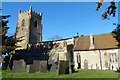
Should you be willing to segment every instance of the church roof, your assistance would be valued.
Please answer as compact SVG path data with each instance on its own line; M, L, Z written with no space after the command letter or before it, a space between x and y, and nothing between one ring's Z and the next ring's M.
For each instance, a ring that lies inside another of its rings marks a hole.
M105 34L93 35L93 40L94 46L95 46L93 50L107 49L114 49L119 47L117 46L118 44L117 40L114 38L112 33L107 33ZM82 36L80 37L79 37L74 47L74 51L79 51L84 50L82 51L87 50L92 50L88 48L90 48L90 36Z

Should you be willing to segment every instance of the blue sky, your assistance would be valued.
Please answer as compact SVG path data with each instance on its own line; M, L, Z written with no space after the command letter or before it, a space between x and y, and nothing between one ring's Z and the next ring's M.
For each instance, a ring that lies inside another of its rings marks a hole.
M102 7L100 11L96 12L96 10L95 10L97 5L96 2L14 2L16 3L10 2L4 2L3 4L2 2L3 12L1 12L5 15L7 15L8 14L12 16L9 18L9 22L8 26L10 27L8 34L9 35L11 35L15 33L16 28L16 24L18 17L18 10L22 10L22 12L26 10L29 10L29 7L32 6L34 11L38 13L42 12L43 14L43 41L45 41L52 36L57 35L61 36L63 38L68 38L76 35L77 31L79 34L80 35L89 35L89 33L98 34L108 33L112 31L117 26L112 25L112 23L117 23L118 21L118 14L116 14L116 17L111 17L110 15L110 20L102 20L101 15L106 9L110 4L111 3L105 2ZM118 9L117 12L115 13L118 13ZM118 5L117 2L116 5Z

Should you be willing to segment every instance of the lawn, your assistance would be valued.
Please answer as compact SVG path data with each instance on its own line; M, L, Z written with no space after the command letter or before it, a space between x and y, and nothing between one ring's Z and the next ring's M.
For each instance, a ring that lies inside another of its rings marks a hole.
M52 72L40 73L39 72L33 73L12 73L12 71L8 70L3 70L2 73L2 77L5 78L118 78L118 73L113 71L107 70L80 70L77 72L72 74L72 73L65 75L58 75L58 74L57 70L56 72Z

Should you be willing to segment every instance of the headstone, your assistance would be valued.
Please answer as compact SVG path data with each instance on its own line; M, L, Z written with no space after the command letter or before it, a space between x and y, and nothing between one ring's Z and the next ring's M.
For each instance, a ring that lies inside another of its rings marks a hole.
M56 70L57 64L54 63L56 62L53 62L51 68L50 67L50 72L55 72Z
M29 66L29 73L35 73L35 71L34 64L33 64Z
M88 69L88 61L86 59L84 62L84 69Z
M91 69L93 69L93 63L91 66Z
M13 72L16 73L20 73L25 72L25 68L26 64L25 64L24 60L15 60L13 63Z
M40 72L47 72L47 61L41 61L40 64Z
M35 70L35 72L40 72L41 67L40 69L41 66L40 63L42 61L38 60L34 60L33 62Z
M32 65L26 65L26 72L29 73L30 71L30 66Z
M64 74L69 74L69 61L65 61L61 60L59 64L59 75Z
M99 65L98 67L96 63L96 69L99 69Z
M38 72L47 72L47 61L35 60L33 61L33 65L31 65L31 72L30 70L31 73Z

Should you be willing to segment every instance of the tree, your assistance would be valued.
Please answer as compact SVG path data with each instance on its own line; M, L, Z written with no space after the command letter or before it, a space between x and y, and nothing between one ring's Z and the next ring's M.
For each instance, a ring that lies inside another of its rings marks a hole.
M118 47L120 47L120 24L113 23L115 24L112 25L117 25L116 29L115 29L111 32L115 35L114 36L119 43L118 42Z
M113 23L115 24L112 25L117 25L116 29L115 29L111 32L115 35L114 36L118 42L118 48L120 48L120 24ZM120 72L120 54L118 54L118 67L117 71ZM119 52L119 51L118 50L118 52Z
M103 19L110 19L108 17L109 15L113 15L114 18L116 13L116 8L117 8L115 4L115 0L114 0L110 2L111 5L105 10L107 11L103 11L105 12L101 15ZM104 0L100 0L100 2L97 2L98 5L96 9L97 11L100 10L100 9L103 4Z
M8 16L0 16L1 17L0 22L1 25L2 23L2 33L0 35L2 35L2 54L6 54L4 55L8 54L16 48L15 42L16 43L17 42L15 38L14 39L14 35L12 36L8 36L6 35L8 31L9 27L7 27L8 20L4 20L10 17L10 15L6 15Z
M16 50L14 49L18 47L15 45L17 41L17 39L15 39L14 35L12 36L7 36L7 34L9 27L7 26L8 20L5 20L11 16L9 15L5 15L7 16L0 16L0 27L1 29L0 30L2 30L0 34L0 39L2 37L1 41L2 39L2 46L1 44L2 48L2 49L0 49L1 50L2 50L1 53L2 51L2 55L8 55L6 56L5 56L4 60L5 62L5 66L6 64L5 69L6 69L9 63L10 55L11 55L11 51Z

